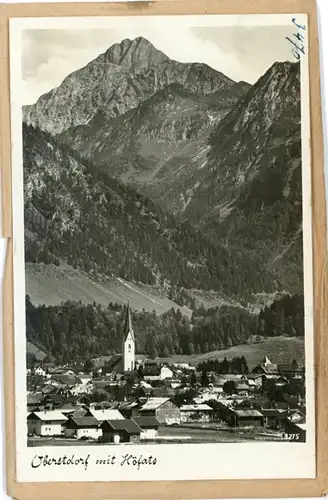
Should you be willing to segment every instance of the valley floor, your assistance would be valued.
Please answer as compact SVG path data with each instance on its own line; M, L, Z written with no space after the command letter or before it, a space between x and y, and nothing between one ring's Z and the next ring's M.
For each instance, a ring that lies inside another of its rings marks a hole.
M186 424L177 426L164 426L159 429L157 438L139 441L141 445L154 444L187 444L226 443L256 441L282 441L283 437L282 433L277 431L270 431L261 427L257 428L247 428L225 429L213 424ZM103 443L91 440L85 441L86 440L68 439L66 438L28 437L28 447L51 446L83 446L87 445L95 446L114 445L114 443ZM120 443L120 445L129 445L133 443Z
M236 357L244 356L251 371L256 366L261 363L262 359L266 356L270 359L274 359L278 363L290 363L294 358L299 363L304 363L304 338L296 337L282 337L271 337L264 340L263 342L237 345L227 349L212 351L206 353L189 355L174 355L164 358L155 358L157 361L170 364L175 363L188 363L195 366L203 361L211 359L217 359L221 361L225 358L229 359ZM95 365L100 367L102 360L106 361L109 357L105 357L96 358Z

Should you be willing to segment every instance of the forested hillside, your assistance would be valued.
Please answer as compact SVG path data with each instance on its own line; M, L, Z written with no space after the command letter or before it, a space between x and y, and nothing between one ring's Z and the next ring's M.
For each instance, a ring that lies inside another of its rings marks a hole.
M144 353L154 357L166 357L172 354L193 354L222 349L247 342L251 335L276 336L304 336L304 327L302 322L303 306L303 297L284 297L262 311L259 316L250 315L245 309L226 307L206 309L202 307L194 311L190 320L179 311L172 309L159 316L154 313L143 311L133 313L132 317L136 338L137 352ZM87 305L77 302L67 302L57 306L44 306L34 307L27 296L26 301L27 331L27 339L43 347L47 353L60 362L91 358L121 352L122 345L125 308L117 304L109 304L107 308L94 304Z
M227 296L249 297L254 292L262 292L264 278L269 291L275 291L275 285L269 271L260 279L262 271L253 260L239 251L234 252L219 238L208 238L202 230L196 229L186 220L182 221L162 209L148 197L110 177L107 173L94 167L89 161L79 159L78 153L59 143L48 134L30 126L24 125L24 163L26 251L26 262L59 263L63 262L94 275L98 273L151 284L161 284L167 291L176 286L188 289L215 290Z

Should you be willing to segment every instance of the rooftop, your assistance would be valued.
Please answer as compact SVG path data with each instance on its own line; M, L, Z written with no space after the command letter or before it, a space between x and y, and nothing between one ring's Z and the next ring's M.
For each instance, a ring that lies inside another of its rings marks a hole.
M141 427L132 419L124 419L122 420L107 420L102 423L102 427L106 429L106 428L110 428L114 431L125 431L131 434L135 433L140 434L142 431Z
M27 397L27 404L35 404L39 403L44 399L44 395L42 394L28 394Z
M45 395L42 401L43 402L47 401L45 400L50 400L54 402L55 404L56 402L58 403L62 402L65 399L63 395L61 394L57 394L57 393L55 394L49 394Z
M50 421L66 421L67 417L59 411L57 410L53 410L51 411L33 412L28 415L28 418L31 419L35 418L45 422Z
M153 410L158 408L171 399L169 398L154 397L154 398L147 399L149 400L141 407L140 411Z
M180 407L180 411L213 411L213 408L206 404L194 404L192 405L183 405Z
M90 409L89 411L93 417L97 419L100 423L106 420L124 420L124 418L120 412L118 410L114 409L108 409L98 410Z
M95 428L99 427L99 423L97 419L91 416L87 417L83 416L85 417L72 417L68 420L67 425L72 424L74 424L72 426L80 428Z
M125 410L134 408L139 406L141 404L137 401L132 401L134 402L126 402L122 403L119 407L119 409Z
M240 417L263 417L262 413L260 411L256 410L251 410L251 409L249 410L235 410L236 415Z
M266 417L277 417L284 418L284 413L282 410L274 409L263 409L262 411L261 409L261 414Z

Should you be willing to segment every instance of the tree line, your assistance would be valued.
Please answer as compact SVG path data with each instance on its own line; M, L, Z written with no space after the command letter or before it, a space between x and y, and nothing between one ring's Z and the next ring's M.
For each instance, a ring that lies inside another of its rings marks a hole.
M217 359L212 359L204 361L198 364L198 370L206 373L210 372L214 372L218 374L248 374L249 370L247 362L244 356L239 357L233 357L232 359L228 359L225 357L221 362Z
M136 338L136 353L144 353L151 357L167 357L174 354L194 355L222 349L248 342L248 336L263 333L269 337L282 334L287 336L305 334L301 327L302 309L302 297L283 298L263 310L256 317L244 309L226 306L207 309L201 307L194 311L190 319L182 314L180 309L171 309L160 315L153 311L133 311L132 317ZM126 307L119 304L110 303L107 308L95 303L86 305L81 302L70 301L54 306L34 306L27 295L26 300L26 331L27 339L43 349L48 354L59 362L72 362L121 352L124 333L124 323ZM220 369L213 361L209 361L208 369L213 362L213 371ZM283 315L285 328L280 322ZM220 370L225 369L227 365L223 364ZM232 370L238 369L233 365Z

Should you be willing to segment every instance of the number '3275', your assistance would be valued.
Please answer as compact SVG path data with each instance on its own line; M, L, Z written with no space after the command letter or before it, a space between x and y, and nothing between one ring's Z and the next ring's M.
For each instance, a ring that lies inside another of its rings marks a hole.
M296 433L283 433L282 436L283 440L294 441L296 441L300 439L300 434Z

